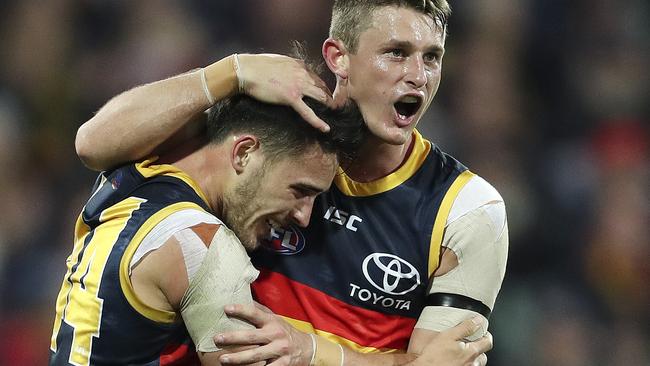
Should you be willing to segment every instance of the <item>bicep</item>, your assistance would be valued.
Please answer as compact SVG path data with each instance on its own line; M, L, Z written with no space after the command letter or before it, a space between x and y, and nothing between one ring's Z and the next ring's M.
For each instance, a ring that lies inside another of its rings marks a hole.
M434 276L431 280L430 293L441 292L457 293L480 301L492 310L505 274L505 267L507 259L508 243L507 223L505 217L505 208L503 202L494 202L482 206L470 212L448 225L442 245L451 250L457 258L458 266L441 276Z
M196 345L198 352L216 352L221 350L213 343L213 337L218 333L243 329L253 329L252 325L241 320L226 316L224 312L224 306L233 303L253 303L250 284L257 276L257 272L252 266L243 246L230 230L222 226L212 240L199 268L191 278L189 287L182 300L180 310L189 333Z
M505 265L507 258L507 227L505 221L505 209L502 202L494 202L473 210L449 224L446 230L443 245L457 257L457 266L441 275L432 277L429 290L429 306L425 307L416 325L417 328L439 331L447 329L466 319L480 314L487 320L496 300L505 272ZM471 338L478 338L487 331L487 321L483 328Z

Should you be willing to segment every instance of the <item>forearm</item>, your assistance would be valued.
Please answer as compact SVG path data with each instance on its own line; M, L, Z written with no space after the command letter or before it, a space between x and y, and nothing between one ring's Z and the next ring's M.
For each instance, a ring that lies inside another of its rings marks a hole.
M359 353L350 349L345 349L345 359L343 365L348 366L390 366L407 365L416 359L417 355L410 353L401 353L379 354L373 354Z
M320 335L310 334L312 341L312 352L305 352L305 355L311 357L311 364L318 366L337 366L341 365L355 366L359 365L364 366L372 366L379 365L384 366L405 365L416 358L416 354L398 353L362 353L352 348L337 344Z
M171 78L136 87L117 96L101 108L95 116L83 124L78 130L75 142L77 153L86 166L92 169L100 170L109 168L117 164L142 158L151 153L157 147L184 127L198 115L210 107L210 102L203 87L201 73L197 71L179 75ZM206 78L209 90L216 101L225 98L237 92L237 78L233 66L233 57L229 56L205 68Z

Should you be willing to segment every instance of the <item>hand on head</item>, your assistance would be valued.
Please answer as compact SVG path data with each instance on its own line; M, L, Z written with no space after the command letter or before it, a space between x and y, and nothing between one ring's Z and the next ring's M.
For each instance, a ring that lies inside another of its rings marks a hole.
M324 132L329 131L329 126L314 113L303 101L303 97L310 97L331 107L335 107L332 95L325 83L319 76L308 68L305 62L291 57L272 54L239 54L238 58L237 74L239 81L240 91L264 102L291 106L311 125Z

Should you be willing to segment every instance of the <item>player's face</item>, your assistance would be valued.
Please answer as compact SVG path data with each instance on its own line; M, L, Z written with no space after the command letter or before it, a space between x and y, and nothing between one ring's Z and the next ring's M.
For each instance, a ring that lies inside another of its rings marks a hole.
M430 17L409 8L389 6L375 9L371 27L360 35L357 52L349 55L348 83L350 97L358 103L368 126L373 135L390 144L402 144L407 141L413 129L431 102L439 86L441 75L442 58L444 50L444 32Z
M336 156L332 154L325 154L319 147L315 146L302 155L278 160L269 164L264 168L263 164L258 165L256 172L239 182L231 195L226 200L227 224L235 233L246 248L250 250L256 248L261 240L268 237L272 228L279 229L293 223L305 228L309 221L314 202L316 196L329 188L336 172L337 164Z

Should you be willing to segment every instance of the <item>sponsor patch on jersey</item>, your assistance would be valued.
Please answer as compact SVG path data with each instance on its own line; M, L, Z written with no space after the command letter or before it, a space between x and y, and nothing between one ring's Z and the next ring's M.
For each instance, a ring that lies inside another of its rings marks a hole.
M291 224L288 228L280 229L271 229L268 239L262 240L262 247L275 253L285 255L292 255L301 252L305 246L305 239L303 233L296 227Z
M370 284L377 289L389 295L403 295L415 289L420 283L420 277L419 273L413 265L407 261L395 255L387 253L372 253L365 258L362 265L364 275Z

